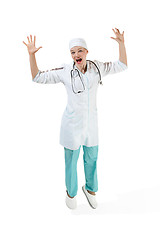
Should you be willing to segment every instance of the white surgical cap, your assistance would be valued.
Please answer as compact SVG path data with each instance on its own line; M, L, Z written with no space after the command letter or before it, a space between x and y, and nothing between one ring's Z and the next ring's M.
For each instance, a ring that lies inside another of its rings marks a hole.
M71 49L71 48L76 46L80 46L88 50L87 45L84 39L80 38L73 38L75 39L71 39L69 43L69 49Z

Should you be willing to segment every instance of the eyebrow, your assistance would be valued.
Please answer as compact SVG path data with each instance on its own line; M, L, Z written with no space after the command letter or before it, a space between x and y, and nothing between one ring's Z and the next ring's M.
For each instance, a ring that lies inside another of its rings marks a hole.
M78 48L77 50L82 50L82 48ZM74 52L76 50L71 50L71 52Z

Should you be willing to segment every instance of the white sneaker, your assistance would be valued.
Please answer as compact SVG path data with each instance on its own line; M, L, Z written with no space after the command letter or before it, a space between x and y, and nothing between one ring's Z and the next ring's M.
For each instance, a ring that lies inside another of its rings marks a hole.
M70 198L67 193L66 198L66 203L67 207L71 209L75 209L77 207L77 203L76 196L74 198Z
M83 186L82 189L89 203L92 208L96 209L98 205L96 200L96 196L89 193L85 188L85 186Z

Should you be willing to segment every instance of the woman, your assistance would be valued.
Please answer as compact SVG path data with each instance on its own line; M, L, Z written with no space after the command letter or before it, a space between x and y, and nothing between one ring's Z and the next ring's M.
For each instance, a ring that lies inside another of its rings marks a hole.
M63 83L66 89L68 97L68 102L62 117L60 136L60 144L64 147L65 161L65 169L66 199L66 205L71 209L75 209L77 205L76 198L78 188L77 181L77 163L81 146L83 146L83 154L85 178L86 182L82 189L89 203L92 208L97 208L96 194L94 193L98 191L97 168L98 146L98 129L97 114L96 99L97 89L102 78L109 74L117 73L127 69L127 59L124 41L124 30L122 35L119 30L116 28L111 30L113 30L117 38L110 37L119 43L119 60L112 62L106 62L104 63L96 60L92 61L86 59L88 52L88 48L84 39L80 38L75 38L70 41L69 46L70 51L73 61L71 64L64 64L60 68L56 68L48 71L40 71L37 66L35 54L42 46L37 49L35 45L36 37L32 41L32 35L28 38L28 44L24 43L28 48L32 78L33 81L39 83Z

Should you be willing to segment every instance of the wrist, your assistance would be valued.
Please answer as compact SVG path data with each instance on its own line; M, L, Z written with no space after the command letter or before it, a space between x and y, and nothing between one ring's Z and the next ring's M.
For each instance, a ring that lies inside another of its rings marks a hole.
M35 56L35 53L29 53L30 58L31 57Z
M125 46L125 43L123 42L119 42L119 46Z

